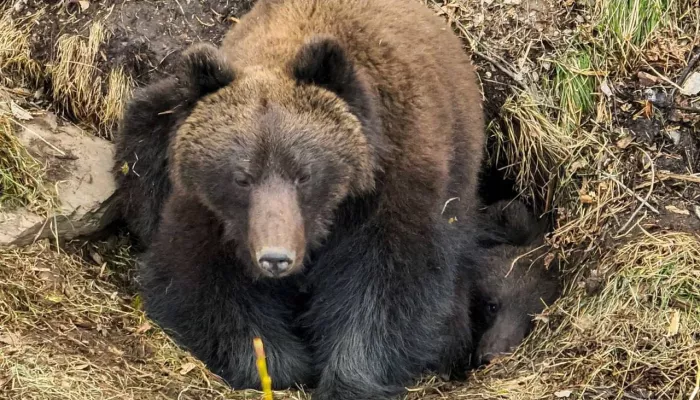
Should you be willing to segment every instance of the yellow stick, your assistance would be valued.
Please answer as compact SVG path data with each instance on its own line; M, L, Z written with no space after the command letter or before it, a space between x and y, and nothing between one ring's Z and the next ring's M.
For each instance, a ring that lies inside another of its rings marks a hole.
M264 400L273 400L271 385L271 378L268 374L267 369L263 344L261 339L257 336L254 340L254 346L257 359L257 366L260 378L261 378L262 390L264 394Z

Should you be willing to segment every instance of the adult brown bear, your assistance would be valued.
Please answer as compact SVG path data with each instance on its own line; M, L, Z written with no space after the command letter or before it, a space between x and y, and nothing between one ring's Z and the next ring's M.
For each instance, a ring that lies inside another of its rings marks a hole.
M484 140L481 97L471 62L447 25L417 2L402 0L261 0L230 32L219 49L201 44L187 50L175 76L142 89L129 104L119 138L117 167L138 164L125 175L118 173L124 217L135 232L149 244L141 261L140 280L147 313L235 388L259 387L252 344L253 337L261 335L266 347L269 370L277 389L305 383L316 386L315 399L383 399L397 394L428 366L435 364L446 341L446 325L452 307L459 234L477 203L475 193Z

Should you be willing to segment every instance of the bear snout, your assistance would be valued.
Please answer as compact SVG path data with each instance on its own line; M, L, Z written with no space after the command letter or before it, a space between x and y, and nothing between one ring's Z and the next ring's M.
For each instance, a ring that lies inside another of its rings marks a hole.
M296 190L293 185L278 179L274 179L257 187L252 191L249 215L249 240L250 252L255 264L264 276L275 278L287 276L299 271L302 267L306 246L304 230L304 222L298 202Z
M296 257L295 252L284 248L264 248L256 254L256 258L260 268L261 268L273 276L277 277L286 274L294 265Z

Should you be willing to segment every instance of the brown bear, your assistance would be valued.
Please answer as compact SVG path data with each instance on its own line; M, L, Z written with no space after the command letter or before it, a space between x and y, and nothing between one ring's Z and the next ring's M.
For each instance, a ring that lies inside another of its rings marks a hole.
M547 249L544 243L544 236L547 230L547 220L535 218L523 203L516 201L500 201L489 206L482 216L484 223L480 226L487 227L479 233L481 251L478 261L465 264L473 291L473 297L470 303L473 312L469 319L475 331L474 343L475 349L472 360L475 367L490 363L493 358L510 352L516 348L528 334L533 325L533 317L558 298L561 291L561 278L558 259L554 258L545 266Z
M174 76L142 89L129 104L121 130L117 169L125 163L130 167L126 174L118 172L124 218L149 249L140 259L140 283L147 314L236 389L259 388L252 339L259 335L265 343L269 371L276 389L305 384L315 386L314 399L386 399L396 395L430 365L435 364L448 340L447 326L454 298L456 262L460 249L457 231L477 230L466 225L477 204L475 193L485 138L479 88L473 67L459 40L439 17L416 2L401 0L262 0L231 30L219 48L199 44L187 50Z

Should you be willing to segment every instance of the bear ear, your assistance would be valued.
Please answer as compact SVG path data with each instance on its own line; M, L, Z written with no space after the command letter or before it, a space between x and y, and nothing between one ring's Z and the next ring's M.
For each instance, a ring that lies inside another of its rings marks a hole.
M223 54L214 46L208 43L199 43L191 46L182 53L182 60L175 71L175 75L179 82L183 85L194 91L197 98L213 92L231 83L235 78L235 74L232 67L228 64Z
M292 75L300 83L316 85L327 89L347 100L347 96L355 89L356 83L355 71L352 62L347 58L345 50L336 39L326 36L315 36L305 43L292 61Z

